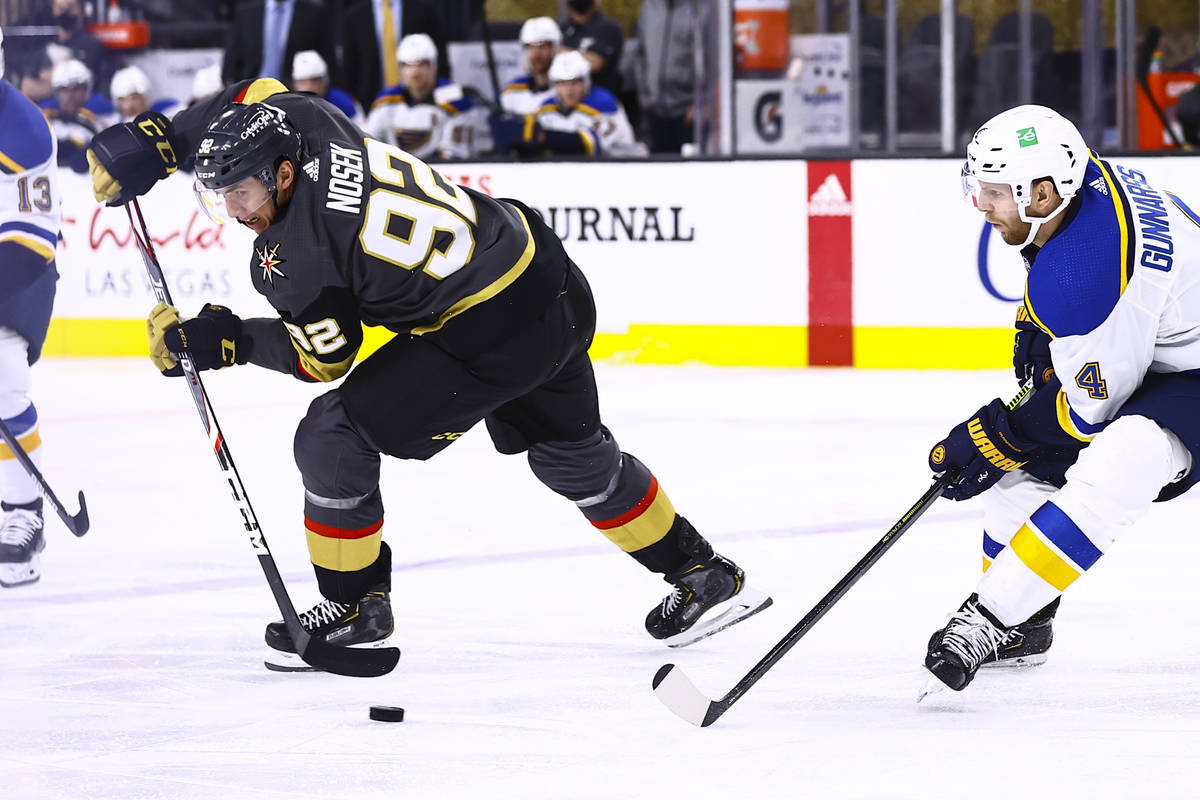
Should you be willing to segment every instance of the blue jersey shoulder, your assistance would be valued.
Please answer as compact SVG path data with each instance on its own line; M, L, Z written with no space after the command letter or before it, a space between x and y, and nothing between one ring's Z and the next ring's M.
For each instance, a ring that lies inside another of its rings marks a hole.
M591 108L598 112L608 114L617 112L619 106L616 97L607 89L598 86L592 88L589 92L582 100L580 104Z
M1078 210L1074 214L1038 252L1028 276L1026 301L1034 318L1055 337L1085 334L1095 329L1110 315L1127 283L1129 273L1120 224L1124 213L1122 193L1104 164L1093 158L1087 167L1083 186L1077 196Z
M534 85L534 81L531 74L522 74L506 84L500 92L505 92L517 90L530 90Z
M345 91L336 87L330 87L328 91L325 99L344 113L347 117L352 118L356 115L357 111L353 98Z
M38 107L6 81L0 79L0 170L8 174L27 170L48 160L52 153L53 137L46 119Z

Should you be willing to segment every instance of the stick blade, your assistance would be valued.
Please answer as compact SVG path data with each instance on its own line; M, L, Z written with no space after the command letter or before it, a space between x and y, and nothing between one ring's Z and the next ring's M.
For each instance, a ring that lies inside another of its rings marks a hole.
M338 675L353 677L378 677L390 673L397 665L400 655L400 650L394 647L378 648L360 648L333 646L320 641L310 639L307 646L299 654L304 662L315 668Z
M80 537L86 534L90 527L90 523L85 500L84 493L79 490L78 497L80 511L74 515L64 519L67 527L76 537Z
M710 717L710 710L713 704L694 684L681 669L672 664L667 664L660 668L652 682L653 691L660 701L670 710L682 719L696 726L705 727L715 720L715 715Z

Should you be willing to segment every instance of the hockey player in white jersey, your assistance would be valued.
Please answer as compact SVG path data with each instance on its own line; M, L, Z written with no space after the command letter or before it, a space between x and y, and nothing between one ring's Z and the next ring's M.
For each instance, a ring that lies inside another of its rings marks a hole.
M1142 171L1105 161L1089 150L1077 129L1057 113L1041 106L1021 106L1000 114L980 127L968 146L963 175L965 194L1008 245L1020 247L1028 272L1017 344L1018 360L1049 358L1029 371L1041 387L1014 411L998 398L974 413L932 449L928 463L935 473L958 469L958 478L943 494L958 501L983 493L985 499L984 574L975 591L930 640L924 666L942 683L958 691L970 683L980 665L1022 659L1037 661L1051 644L1050 623L1060 594L1093 565L1152 504L1182 495L1199 480L1193 461L1200 448L1200 248L1200 217L1181 195L1153 186Z
M153 98L151 82L148 75L138 66L129 66L116 71L110 83L110 95L122 122L129 122L146 111L155 111L169 118L182 109L181 103L171 98Z
M403 83L385 88L374 101L363 129L373 138L399 146L421 159L464 159L473 155L475 128L480 124L471 113L476 109L474 101L465 96L459 85L437 77L437 51L433 40L427 34L412 34L401 39L396 56L400 64Z
M632 128L624 111L613 94L605 88L591 86L590 67L585 57L577 51L564 51L556 55L548 72L554 89L554 96L545 100L535 116L496 118L492 123L493 141L498 152L515 151L519 153L599 156L638 156L647 154L645 147L635 140Z
M42 112L7 81L0 78L0 417L35 464L40 465L42 453L36 409L32 401L30 367L39 357L49 321L57 279L55 256L59 227L59 194L57 184L56 141ZM11 587L35 581L40 577L40 553L44 547L42 504L37 483L27 474L8 445L0 440L0 576L0 586ZM0 76L4 74L3 56L0 50Z
M561 31L553 18L543 16L527 19L520 28L519 40L525 55L527 72L507 84L501 91L501 106L505 112L518 115L535 114L545 102L555 96L549 75L550 66L558 50L561 39Z
M52 76L56 102L53 107L45 108L43 112L49 121L57 143L59 164L80 173L89 172L85 152L94 135L112 123L113 119L97 115L85 106L91 96L93 78L91 70L81 61L71 59L55 65Z

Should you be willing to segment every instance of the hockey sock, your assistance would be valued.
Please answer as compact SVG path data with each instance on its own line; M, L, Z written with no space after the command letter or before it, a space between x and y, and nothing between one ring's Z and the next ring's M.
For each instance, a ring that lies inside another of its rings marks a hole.
M0 441L0 498L11 504L20 505L32 502L40 496L37 483L27 472L5 441ZM42 452L37 413L34 406L31 402L24 411L10 418L5 418L4 422L35 465L40 469L42 458Z

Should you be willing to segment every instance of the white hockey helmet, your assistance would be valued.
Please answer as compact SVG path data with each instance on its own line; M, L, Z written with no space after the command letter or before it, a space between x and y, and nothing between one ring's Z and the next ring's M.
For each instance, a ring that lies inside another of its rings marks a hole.
M1037 105L1023 105L1005 111L989 120L977 130L967 148L967 157L962 169L963 191L965 200L978 207L980 183L1004 183L1010 187L1021 220L1032 225L1023 247L1033 240L1042 224L1062 212L1082 186L1090 152L1081 134L1071 122L1050 108ZM1032 184L1043 177L1052 180L1062 201L1047 217L1029 217L1026 212L1032 200Z
M196 71L192 82L191 95L193 101L206 99L221 92L224 87L222 80L220 64L212 64Z
M590 64L584 56L577 51L571 50L559 53L555 56L550 66L548 74L551 83L579 79L584 80L585 84L590 86Z
M437 49L435 44L431 37L423 33L415 33L404 37L400 42L396 54L397 61L401 64L421 62L429 62L436 68L438 60Z
M149 97L151 88L150 80L144 71L136 66L131 66L119 70L114 73L110 86L110 95L113 100L126 97L133 94L141 94Z
M55 64L52 74L52 85L54 89L64 88L72 86L85 85L90 93L92 84L92 72L83 62L76 59L71 59Z
M519 40L522 45L529 45L537 43L550 43L557 47L561 41L561 31L555 20L548 16L532 17L525 21L520 29Z
M316 50L305 50L296 53L293 60L292 69L292 80L305 80L328 77L328 67L322 56Z

